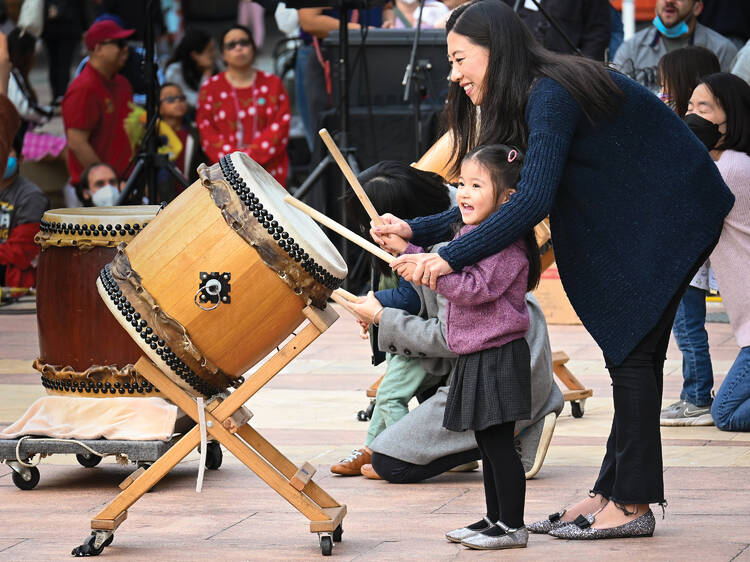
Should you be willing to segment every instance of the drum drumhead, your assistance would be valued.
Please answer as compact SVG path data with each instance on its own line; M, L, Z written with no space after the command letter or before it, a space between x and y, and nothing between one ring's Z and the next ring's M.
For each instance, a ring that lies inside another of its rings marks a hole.
M55 209L45 212L42 220L49 223L64 223L77 225L88 224L134 224L140 224L154 218L160 207L156 205L135 205L133 206L98 207L66 208Z
M258 197L264 208L268 210L278 222L301 247L320 265L328 272L339 279L345 278L347 271L347 266L338 251L315 221L301 211L287 204L283 199L288 193L267 171L245 154L240 152L236 152L226 157L231 159L235 169L253 192Z

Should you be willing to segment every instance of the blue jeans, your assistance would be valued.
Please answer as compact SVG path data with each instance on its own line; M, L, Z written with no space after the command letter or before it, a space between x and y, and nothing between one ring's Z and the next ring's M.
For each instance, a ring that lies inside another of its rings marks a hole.
M708 335L705 329L706 305L705 300L706 294L704 290L695 287L689 286L678 306L673 327L673 332L683 356L682 366L683 382L683 387L680 398L691 403L696 406L708 406L711 402L711 391L713 387L713 374L708 341Z
M750 346L742 348L717 393L711 409L711 413L717 428L727 431L750 431Z

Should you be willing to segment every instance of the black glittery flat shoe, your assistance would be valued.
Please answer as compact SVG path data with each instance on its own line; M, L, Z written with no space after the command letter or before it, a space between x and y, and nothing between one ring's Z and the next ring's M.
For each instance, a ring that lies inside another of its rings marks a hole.
M581 524L570 523L549 531L549 535L559 538L573 540L594 540L599 539L622 538L648 537L652 536L655 528L655 517L650 509L645 513L636 519L622 525L613 528L597 529Z
M568 524L570 522L562 521L562 517L566 512L565 508L559 512L550 515L545 519L531 523L527 525L527 530L532 533L545 534L552 530Z

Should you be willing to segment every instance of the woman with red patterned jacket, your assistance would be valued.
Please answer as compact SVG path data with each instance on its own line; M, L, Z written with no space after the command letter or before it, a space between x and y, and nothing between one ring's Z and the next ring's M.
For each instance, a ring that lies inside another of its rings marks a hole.
M256 51L250 31L243 26L234 25L221 36L220 46L223 59L228 69L210 79L200 88L196 119L203 149L209 159L215 162L225 155L238 150L244 152L261 165L282 185L286 183L289 162L286 151L291 113L289 99L281 81L278 77L252 67Z

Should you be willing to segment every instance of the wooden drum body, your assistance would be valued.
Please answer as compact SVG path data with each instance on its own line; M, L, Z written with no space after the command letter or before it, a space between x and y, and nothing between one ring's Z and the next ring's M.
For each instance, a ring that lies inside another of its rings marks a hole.
M347 265L313 220L282 201L287 192L255 162L242 153L234 153L210 168L203 166L199 171L201 178L166 207L157 217L104 268L97 283L99 291L113 314L150 359L185 390L194 395L212 395L242 382L242 375L286 339L304 320L302 309L310 303L323 309L331 292L343 282ZM213 297L205 283L212 278L222 293Z
M157 395L151 384L136 374L132 366L142 353L112 316L97 294L96 281L101 268L116 255L118 243L130 241L157 213L159 206L124 207L61 209L48 211L43 217L40 230L35 240L42 248L39 260L37 290L37 310L40 356L33 366L42 373L42 383L50 394L85 396Z

